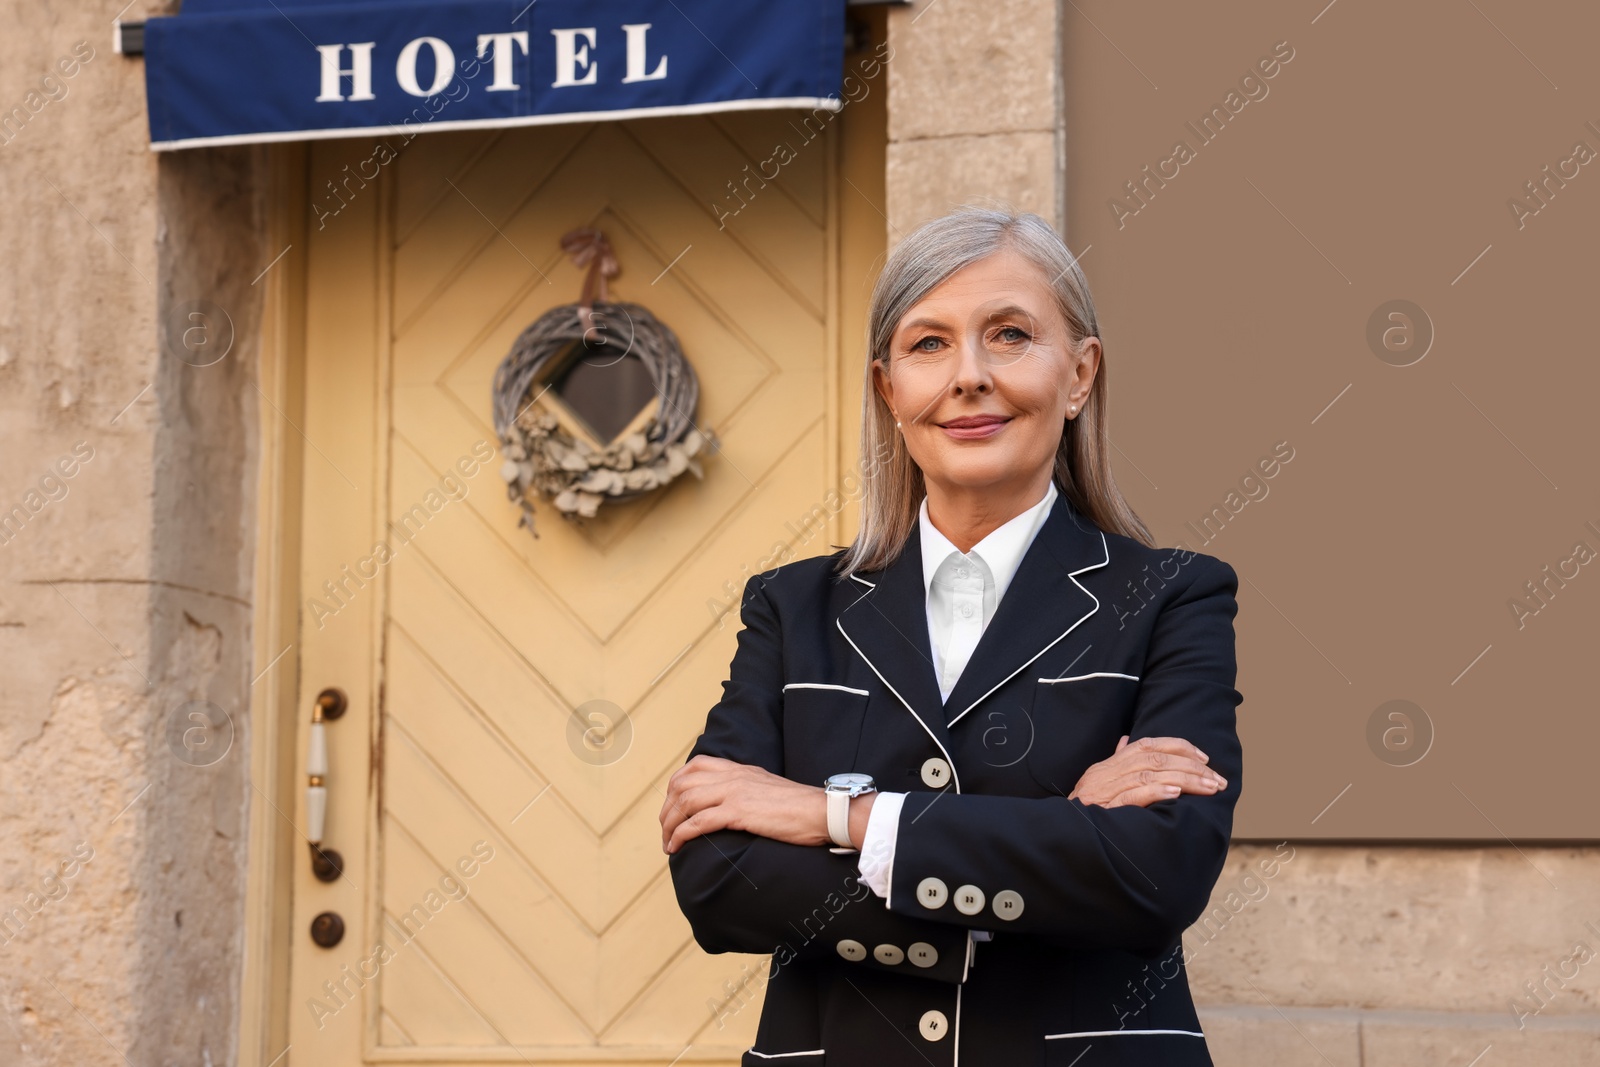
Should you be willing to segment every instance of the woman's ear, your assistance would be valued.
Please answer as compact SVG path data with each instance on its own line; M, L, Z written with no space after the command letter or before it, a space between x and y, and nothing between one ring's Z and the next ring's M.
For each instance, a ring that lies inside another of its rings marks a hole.
M1068 403L1080 409L1085 405L1092 389L1093 382L1098 370L1102 355L1102 345L1098 337L1091 335L1082 339L1077 346L1070 377L1068 392Z
M874 359L872 363L873 386L889 408L892 415L894 412L894 403L886 365L882 360Z

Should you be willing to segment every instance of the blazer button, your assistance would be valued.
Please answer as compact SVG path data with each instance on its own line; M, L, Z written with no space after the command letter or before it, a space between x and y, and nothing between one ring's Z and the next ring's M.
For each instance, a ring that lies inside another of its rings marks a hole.
M931 1042L935 1042L943 1039L948 1029L948 1022L946 1016L939 1010L930 1010L923 1014L919 1023L919 1030L922 1037Z
M1011 890L1003 890L995 895L992 904L993 911L997 917L1003 920L1014 920L1022 914L1024 906L1023 899L1019 893Z
M897 946L890 944L880 944L874 948L874 958L880 963L891 966L900 964L905 958L905 953Z
M936 949L930 944L922 942L915 942L908 947L907 955L913 965L923 968L933 967L938 962L938 954Z
M861 942L851 939L843 939L837 945L837 950L840 956L849 961L860 961L866 958L866 948Z
M921 779L925 785L935 789L942 789L950 783L951 777L951 767L944 759L937 757L927 759L922 765L920 772Z
M947 899L948 893L946 884L940 879L936 877L927 877L920 881L917 888L917 899L922 906L931 910L941 908Z
M985 894L978 887L968 884L960 887L955 891L954 904L957 911L968 916L976 915L982 911L985 901Z

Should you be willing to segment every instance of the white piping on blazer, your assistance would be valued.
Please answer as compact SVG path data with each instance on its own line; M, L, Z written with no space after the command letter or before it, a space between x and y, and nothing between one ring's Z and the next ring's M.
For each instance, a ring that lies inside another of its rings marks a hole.
M1204 1037L1203 1033L1174 1029L1144 1029L1140 1030L1112 1030L1051 1034L1045 1035L1044 1040L1095 1037L1126 1036L1176 1035L1183 1036Z
M1017 675L1099 610L1100 602L1078 579L1078 575L1107 566L1109 562L1109 544L1102 530L1103 559L1072 572L1068 576L1078 588L1094 602L1091 609L1007 676L949 721L946 727L951 727L986 698ZM920 715L888 681L842 627L842 614L836 621L836 627L885 685L908 710L938 747L951 769L953 789L960 794L959 773L950 754ZM853 574L853 579L873 590L876 584Z
M1115 672L1094 672L1087 674L1054 678L1038 678L1039 682L1045 684L1054 684L1098 678L1113 678L1139 681L1139 676Z
M960 793L959 775L950 754L927 724L909 703L888 681L842 627L842 615L836 619L836 627L852 647L870 667L883 683L909 711L939 749L951 769L952 787L956 793ZM850 575L853 579L873 589L876 585L856 575Z
M1062 634L1039 650L1036 654L955 716L947 725L952 727L983 700L1009 681L1052 647L1098 611L1100 604L1099 600L1077 580L1077 575L1106 566L1109 562L1109 546L1103 531L1101 532L1104 560L1069 573L1069 577L1077 587L1094 601L1094 606L1083 616L1071 625Z
M841 691L864 696L870 695L867 690L835 684L808 682L787 683L782 687L784 691L799 688L832 690Z
M812 1050L770 1054L759 1052L752 1047L747 1051L751 1054L763 1059L780 1059L801 1056L825 1055L825 1049Z

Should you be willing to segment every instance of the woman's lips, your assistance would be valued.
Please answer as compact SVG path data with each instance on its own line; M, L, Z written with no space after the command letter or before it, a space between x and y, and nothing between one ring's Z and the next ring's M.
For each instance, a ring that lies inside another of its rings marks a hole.
M946 434L955 439L965 440L986 438L997 434L1010 421L1008 417L994 416L959 417L940 425Z

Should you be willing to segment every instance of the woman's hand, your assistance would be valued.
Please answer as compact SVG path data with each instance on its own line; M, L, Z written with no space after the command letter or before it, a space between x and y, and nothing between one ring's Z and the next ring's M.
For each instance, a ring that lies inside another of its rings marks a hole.
M783 842L805 845L832 843L827 831L826 802L823 788L802 785L760 768L699 754L672 775L659 817L662 827L664 851L671 855L690 839L718 829L738 829Z
M1107 808L1129 805L1144 807L1185 793L1212 795L1226 788L1227 781L1207 766L1208 757L1188 741L1169 737L1147 737L1131 744L1125 734L1119 741L1113 756L1089 767L1068 796Z

